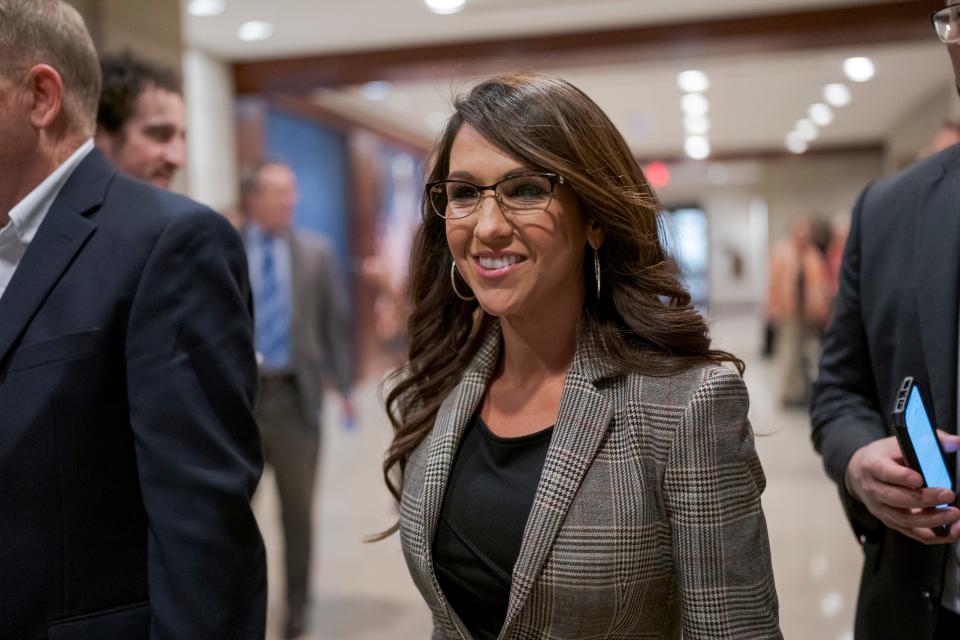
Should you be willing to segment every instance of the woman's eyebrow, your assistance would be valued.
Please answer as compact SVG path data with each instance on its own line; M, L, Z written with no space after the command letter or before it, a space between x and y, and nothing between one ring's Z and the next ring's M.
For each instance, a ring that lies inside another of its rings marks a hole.
M501 174L499 179L504 179L518 175L529 173L534 170L520 165ZM475 180L475 177L469 171L454 171L447 174L447 179Z

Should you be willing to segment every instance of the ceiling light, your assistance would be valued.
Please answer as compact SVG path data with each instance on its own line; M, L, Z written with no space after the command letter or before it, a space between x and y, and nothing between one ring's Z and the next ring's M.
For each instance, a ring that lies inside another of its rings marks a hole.
M274 28L271 23L263 21L249 21L242 23L238 30L238 37L242 40L247 42L260 41L270 38L273 34Z
M808 142L795 131L787 134L785 141L787 149L792 153L799 155L807 151L809 147Z
M198 17L204 17L220 15L225 9L225 0L190 0L186 9L190 15Z
M796 133L808 142L815 140L819 135L819 131L816 125L809 119L805 118L798 120L793 131Z
M863 57L852 57L845 60L843 64L843 68L845 73L850 80L857 82L865 82L871 80L875 74L875 68L874 64L869 58Z
M688 114L684 116L683 123L685 129L688 134L695 135L704 135L710 130L710 119L705 115Z
M709 110L709 102L706 97L698 93L688 93L681 98L681 107L686 114L693 115L705 115Z
M851 101L851 94L849 89L845 84L839 83L833 83L825 86L823 93L824 98L832 107L843 107L848 105Z
M808 113L809 118L818 126L823 127L830 125L833 121L834 115L832 108L828 105L823 103L817 103L810 106Z
M702 71L696 70L686 70L677 75L677 84L681 90L687 93L703 92L707 90L710 85L708 77Z
M464 7L466 0L423 0L430 11L436 14L447 15L457 13Z
M691 136L686 138L684 148L687 155L691 158L697 160L707 159L711 152L710 144L706 137L700 136Z
M372 81L362 85L361 92L365 99L372 101L381 101L385 99L391 91L392 87L390 83L385 81Z

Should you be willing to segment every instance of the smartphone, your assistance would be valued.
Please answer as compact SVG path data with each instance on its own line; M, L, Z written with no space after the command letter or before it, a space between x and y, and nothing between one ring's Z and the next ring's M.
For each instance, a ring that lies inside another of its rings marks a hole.
M924 481L924 487L948 489L954 491L953 476L949 471L943 451L934 427L925 409L919 388L912 377L905 377L898 390L893 415L896 436L908 466L921 473ZM940 526L932 529L938 535L949 535L949 526ZM944 504L937 507L942 509L951 506Z

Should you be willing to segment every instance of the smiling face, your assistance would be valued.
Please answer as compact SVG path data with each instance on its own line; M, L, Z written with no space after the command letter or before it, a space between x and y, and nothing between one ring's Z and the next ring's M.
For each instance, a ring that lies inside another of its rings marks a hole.
M502 318L535 319L562 311L582 308L584 295L582 268L587 242L597 247L601 236L581 215L574 192L566 185L557 184L547 210L519 216L503 212L492 192L486 191L478 209L464 219L446 219L445 228L447 242L460 274L475 294L480 305L488 314ZM464 180L479 185L490 185L514 174L538 169L523 164L496 147L465 123L455 137L450 152L448 179Z
M150 84L138 97L135 112L117 135L102 130L98 132L98 145L117 167L123 172L168 190L177 171L183 166L186 159L185 133L186 123L186 113L183 98L177 93Z

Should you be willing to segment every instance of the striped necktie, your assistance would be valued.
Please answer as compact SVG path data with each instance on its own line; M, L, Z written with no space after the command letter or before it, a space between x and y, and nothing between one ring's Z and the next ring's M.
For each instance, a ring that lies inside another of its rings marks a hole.
M256 326L256 339L258 351L263 355L265 368L272 370L280 370L288 368L290 364L290 313L289 308L279 284L274 253L275 238L265 234L261 246L261 281L260 294L256 302L257 321Z

